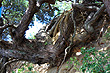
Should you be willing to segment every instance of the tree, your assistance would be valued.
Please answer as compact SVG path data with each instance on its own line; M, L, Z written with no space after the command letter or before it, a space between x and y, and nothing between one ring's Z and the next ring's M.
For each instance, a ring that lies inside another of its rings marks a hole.
M8 58L15 59L14 61L16 61L21 60L31 62L36 64L40 64L48 62L52 68L52 66L60 66L62 62L63 59L67 56L65 52L63 51L67 51L70 56L71 54L72 48L77 47L87 46L90 42L97 40L102 34L100 33L102 33L101 29L103 28L106 30L110 23L110 8L109 10L110 5L110 1L109 0L105 0L98 2L100 3L96 3L95 4L96 0L90 0L88 4L85 4L89 1L88 0L84 0L81 4L72 4L72 9L68 10L70 11L65 11L59 16L55 16L53 20L49 23L49 25L42 28L36 35L36 39L26 39L25 36L25 32L28 28L29 24L30 24L35 13L37 13L40 9L42 4L46 2L47 3L49 4L49 9L47 10L52 10L50 4L55 4L55 0L28 0L29 4L28 7L23 15L22 14L19 22L19 20L12 23L11 24L9 23L11 19L10 18L6 18L6 17L4 14L3 17L8 21L4 25L0 27L0 31L1 30L9 29L8 30L10 37L11 35L12 41L8 41L2 40L0 42L0 55L3 57ZM2 65L1 69L3 69L6 65L12 62L13 62L13 59L12 61L5 63L7 64ZM2 0L0 1L1 3L2 1ZM49 33L49 34L47 33L48 31ZM60 35L57 34L60 33ZM54 41L51 40L53 39Z

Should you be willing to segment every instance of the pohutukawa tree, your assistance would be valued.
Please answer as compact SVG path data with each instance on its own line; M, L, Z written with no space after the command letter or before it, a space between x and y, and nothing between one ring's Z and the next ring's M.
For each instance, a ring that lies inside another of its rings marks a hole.
M53 10L52 9L51 4L55 4L56 1L54 0L28 0L28 7L25 12L26 13L23 13L22 17L19 22L17 21L13 21L15 22L11 23L11 19L14 19L14 15L9 17L6 16L5 11L3 15L2 13L2 17L0 20L0 36L3 37L3 31L7 31L8 33L8 35L10 35L12 40L6 41L3 39L0 40L0 52L1 58L3 58L5 62L1 62L1 64L0 68L3 69L6 65L7 64L13 62L13 59L16 61L23 60L21 61L26 61L37 64L49 63L51 67L56 66L60 66L65 57L72 54L70 53L73 52L74 48L75 47L79 47L86 46L91 42L97 40L105 31L110 23L110 0L102 0L104 1L98 0L99 2L100 3L96 3L97 0L89 0L82 0L81 4L80 2L79 4L79 0L77 0L70 6L73 8L69 9L71 10L65 11L58 16L56 16L52 19L50 23L49 23L40 30L36 35L36 39L26 39L25 37L25 33L28 28L28 27L31 22L34 15L34 14L39 12L42 5L42 4L47 3L48 3L49 8L47 10L48 12ZM7 11L10 10L9 12L9 14L12 12L11 9L15 7L9 6L11 7L8 7ZM19 14L16 15L16 12L15 14L18 18L19 16ZM105 30L101 31L102 27ZM65 50L68 53L66 54L65 55ZM0 4L2 1L4 0L0 0ZM5 20L3 24L3 19ZM12 61L9 61L10 58ZM62 2L64 0L60 1ZM57 0L59 1L61 0Z

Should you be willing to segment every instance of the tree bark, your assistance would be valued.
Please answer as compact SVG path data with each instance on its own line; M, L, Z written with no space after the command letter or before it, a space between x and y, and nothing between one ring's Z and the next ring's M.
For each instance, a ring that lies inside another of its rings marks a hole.
M39 11L41 5L40 6L36 6L36 0L29 0L29 6L17 27L13 33L12 31L13 37L12 35L13 39L12 41L3 41L5 40L0 41L0 54L5 57L10 58L22 60L34 63L36 64L40 64L48 62L51 66L55 66L60 64L61 63L64 56L64 52L66 47L68 47L71 42L72 41L73 41L71 46L70 47L71 49L69 50L75 50L71 48L77 47L81 46L80 47L84 46L93 41L96 40L100 33L101 28L106 25L107 27L110 23L110 21L108 16L106 16L106 12L104 12L105 8L104 6L100 7L98 10L95 8L90 8L81 4L73 5L73 9L70 10L66 12L66 10L64 13L60 21L58 20L60 16L53 19L54 23L50 24L50 27L48 28L53 28L53 26L55 26L55 23L59 23L57 24L59 28L55 27L57 29L57 33L60 32L60 33L62 32L63 33L59 36L58 37L54 45L51 38L56 38L46 33L52 30L51 29L46 31L45 30L47 29L41 30L36 34L36 39L32 40L31 38L30 40L25 38L24 36L25 32L28 27L30 22L31 22L32 18L33 17L35 13ZM41 3L38 2L39 4L44 4L42 3L46 2L54 4L54 2L50 2L49 0L43 0L45 1L41 1ZM90 14L90 13L94 13L92 17L89 20L88 18ZM88 27L91 28L93 28L93 31L91 32L90 33ZM72 34L75 34L75 38L74 36L73 39L70 40ZM85 30L82 33L81 29ZM73 30L76 28L78 30ZM54 31L56 31L55 28ZM75 12L73 11L76 10ZM73 12L73 16L72 14ZM104 21L105 20L107 21ZM86 25L88 26L85 26ZM77 33L74 33L75 32ZM48 44L45 44L46 43Z

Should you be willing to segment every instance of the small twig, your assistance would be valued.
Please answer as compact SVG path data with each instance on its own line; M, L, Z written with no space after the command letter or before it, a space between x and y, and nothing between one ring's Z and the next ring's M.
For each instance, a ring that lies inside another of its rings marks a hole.
M67 73L75 66L73 65L65 72Z

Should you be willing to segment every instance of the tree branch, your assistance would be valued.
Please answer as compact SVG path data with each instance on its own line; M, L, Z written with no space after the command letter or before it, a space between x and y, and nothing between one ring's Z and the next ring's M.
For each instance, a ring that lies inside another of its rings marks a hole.
M38 2L40 5L40 6L36 6L36 0L29 0L29 6L26 11L23 17L18 26L15 30L15 37L14 35L15 41L14 42L0 41L0 53L1 55L9 58L13 58L22 60L34 63L41 64L47 62L48 62L52 65L53 64L55 65L59 63L57 62L61 62L61 60L59 61L57 60L62 58L61 56L62 52L63 54L65 49L68 45L66 45L66 41L67 42L72 40L68 40L71 38L71 34L72 34L74 30L71 30L75 28L74 27L72 20L70 16L68 16L68 20L66 20L66 22L61 21L63 25L67 27L67 28L64 29L64 32L63 32L66 37L64 38L62 35L58 37L58 38L55 44L53 46L52 43L49 43L49 44L45 41L48 41L47 36L42 36L47 33L45 33L40 34L39 32L35 40L22 39L26 30L28 27L31 21L33 16L34 16L34 13L38 12L41 5L42 3L46 2L50 3L54 3L56 1L52 0L38 0ZM69 47L75 47L81 45L79 46L84 46L84 44L90 42L92 40L96 40L98 33L97 34L99 27L97 30L96 28L92 35L91 36L86 33L86 31L84 31L83 35L81 32L78 37L76 34L74 38L75 40L73 42L72 46ZM104 8L102 5L102 9L98 11L94 17L94 18L99 21L96 22L93 18L91 21L91 23L89 22L87 23L92 25L92 21L97 25L93 27L95 28L98 24L99 25L98 23L103 19L98 20L98 18L101 16L100 13L103 12ZM17 45L15 44L19 42L15 40L17 40L23 41L23 42L19 44L21 45ZM90 9L84 9L85 12L86 11L95 11L96 9L95 10L93 9L88 10ZM77 25L77 21L76 20L76 25L77 27L80 26L81 23ZM82 9L82 12L83 10L83 8L82 8L79 6L78 7ZM104 24L100 23L100 25L102 25ZM48 44L46 46L45 43L47 43ZM77 7L76 5L75 7ZM55 22L54 24L56 24ZM7 27L9 27L8 25ZM2 27L1 29L3 29ZM54 2L51 2L52 1Z
M15 28L17 28L12 25L5 24L4 26L0 26L0 30L3 29L5 29L9 27Z
M82 5L84 4L73 4L72 3L73 7L81 9L83 11L97 11L97 8L93 7L92 8L88 6L89 7Z
M104 3L106 8L109 15L110 17L110 0L103 0Z
M84 27L85 28L87 32L92 33L94 30L92 26L92 24L96 22L101 15L102 13L105 9L104 3L100 8L94 15L91 19L92 20L90 20L87 22L85 22Z
M55 2L55 0L38 0L37 4L38 3L36 7L36 1L37 0L29 0L29 6L26 11L19 24L17 25L19 25L15 31L16 36L15 34L14 39L15 42L16 40L18 43L23 41L18 41L19 38L23 39L24 37L25 32L27 29L32 19L32 18L36 12L38 12L41 6L44 2L46 2L50 4L54 4ZM38 6L38 4L39 4L39 5Z
M25 32L27 29L32 19L32 18L36 12L37 12L39 8L37 7L36 6L36 0L29 0L29 6L26 11L19 24L17 25L19 25L15 31L16 35L15 38L22 38L24 36Z

